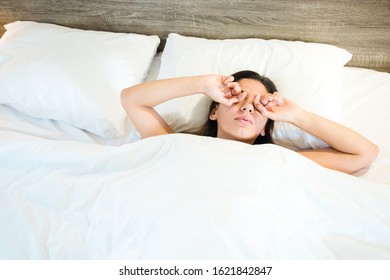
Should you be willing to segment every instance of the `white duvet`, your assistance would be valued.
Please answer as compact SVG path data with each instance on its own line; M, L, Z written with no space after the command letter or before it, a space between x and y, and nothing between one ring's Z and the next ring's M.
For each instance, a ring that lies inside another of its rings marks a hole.
M50 140L9 131L0 131L0 258L5 259L390 259L390 189L388 185L373 182L323 168L294 152L275 145L262 145L252 146L237 142L182 134L155 137L120 146L109 146L71 141Z

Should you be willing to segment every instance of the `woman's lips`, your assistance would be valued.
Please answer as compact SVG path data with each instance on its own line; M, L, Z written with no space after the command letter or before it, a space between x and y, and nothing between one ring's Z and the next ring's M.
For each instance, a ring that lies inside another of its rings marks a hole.
M238 117L234 119L242 123L249 124L253 124L253 122L249 119L243 116L240 117Z

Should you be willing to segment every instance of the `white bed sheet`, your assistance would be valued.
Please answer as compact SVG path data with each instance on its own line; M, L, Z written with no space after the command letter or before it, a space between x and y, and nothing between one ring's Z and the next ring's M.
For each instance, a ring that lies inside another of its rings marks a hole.
M0 107L0 259L324 259L390 259L390 138L388 108L389 102L390 74L361 69L346 67L344 92L341 96L344 106L341 122L363 134L381 148L379 157L369 170L351 176L324 168L290 150L274 145L248 145L233 141L182 134L160 136L140 141L135 130L124 137L108 140L60 122L34 119L4 105ZM158 67L158 59L148 79L153 79Z
M156 137L117 147L69 141L51 141L18 133L1 131L0 157L8 160L0 164L1 189L0 200L0 258L26 259L266 259L390 259L390 189L388 185L375 183L324 168L293 151L274 145L247 145L239 142L182 134L174 134Z

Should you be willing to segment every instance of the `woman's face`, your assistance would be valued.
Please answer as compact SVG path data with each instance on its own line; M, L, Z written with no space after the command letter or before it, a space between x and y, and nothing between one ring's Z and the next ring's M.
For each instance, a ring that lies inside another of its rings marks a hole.
M268 118L262 116L258 110L256 110L253 103L256 95L262 96L267 94L268 92L264 85L259 81L251 79L241 79L239 83L243 91L247 92L247 96L241 102L228 106L220 104L214 109L210 115L210 119L218 121L218 128L217 137L225 139L235 140L251 144L253 144L256 139L260 134L265 135L265 126L268 120Z

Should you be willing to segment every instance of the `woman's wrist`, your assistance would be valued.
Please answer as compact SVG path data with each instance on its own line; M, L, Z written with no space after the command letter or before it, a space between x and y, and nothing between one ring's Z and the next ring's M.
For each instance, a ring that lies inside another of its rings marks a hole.
M310 113L297 106L298 107L294 109L294 113L289 115L290 119L287 121L290 123L298 127L299 127L303 126L305 122L307 122L310 118Z
M220 76L218 75L211 74L207 75L202 75L195 77L197 78L198 86L200 90L199 92L200 92L211 98L212 98L211 92L212 94L213 90L213 86L214 87L221 84Z

